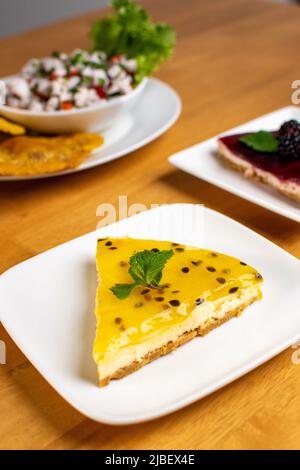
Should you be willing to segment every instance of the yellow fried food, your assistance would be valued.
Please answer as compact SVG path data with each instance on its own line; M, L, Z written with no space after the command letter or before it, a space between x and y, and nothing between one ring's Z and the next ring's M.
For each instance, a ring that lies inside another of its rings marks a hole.
M59 172L64 170L78 167L90 154L96 148L103 144L103 137L97 134L81 133L76 134L50 137L20 136L8 138L0 142L0 175L27 176L39 175L54 172Z
M9 121L2 117L0 117L0 132L12 135L21 135L25 134L26 130L23 126L20 125Z

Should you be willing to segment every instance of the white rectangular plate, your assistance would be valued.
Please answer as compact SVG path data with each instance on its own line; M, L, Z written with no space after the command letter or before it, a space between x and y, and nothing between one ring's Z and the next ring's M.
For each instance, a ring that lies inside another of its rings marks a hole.
M223 161L218 155L217 150L217 139L221 136L217 136L179 152L170 157L169 160L172 164L182 170L245 199L295 221L300 222L300 206L295 202L282 195L266 185L261 183L246 179L242 174L226 166ZM291 106L283 108L263 116L223 133L222 135L232 134L242 132L255 131L263 129L268 130L277 130L283 122L292 119L296 119L300 121L300 109L296 107Z
M286 348L300 337L300 264L298 260L267 240L240 224L214 211L193 205L176 204L147 211L71 241L48 251L18 265L5 272L0 279L0 305L1 321L12 338L32 363L48 381L68 402L85 415L95 420L113 424L135 423L155 418L174 411L199 399L241 376ZM240 318L234 319L202 338L196 338L172 353L151 363L140 370L102 389L98 388L96 369L91 357L95 326L93 310L96 286L95 253L97 237L127 235L140 238L168 239L183 243L191 243L236 256L259 270L265 279L263 286L264 300L251 305Z

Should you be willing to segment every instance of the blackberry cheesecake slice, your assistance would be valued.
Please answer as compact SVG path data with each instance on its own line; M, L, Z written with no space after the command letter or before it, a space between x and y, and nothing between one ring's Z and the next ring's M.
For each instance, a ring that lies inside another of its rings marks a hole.
M209 250L186 246L171 242L125 238L108 238L98 240L97 255L97 266L99 281L96 297L95 311L97 323L93 354L98 370L100 386L108 385L111 379L119 379L178 347L198 335L202 336L231 318L238 315L250 304L261 297L260 286L263 278L256 270L239 259Z
M229 166L243 173L245 177L263 182L285 195L294 200L300 203L300 123L294 120L283 123L279 130L273 132L263 131L252 133L235 134L222 137L218 139L218 144L219 154Z

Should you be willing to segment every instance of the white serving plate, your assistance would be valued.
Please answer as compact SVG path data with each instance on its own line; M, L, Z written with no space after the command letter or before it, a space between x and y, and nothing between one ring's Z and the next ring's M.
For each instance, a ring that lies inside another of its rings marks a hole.
M227 167L217 153L217 139L221 136L216 136L210 139L183 150L171 156L169 160L172 164L180 169L245 199L295 221L300 222L300 205L277 192L268 186L261 183L246 179L243 175L236 171ZM278 110L266 115L260 117L235 128L229 130L221 135L232 134L242 132L262 130L260 129L273 130L279 128L283 122L292 119L300 120L300 109L296 107L290 106Z
M25 355L61 396L80 412L94 420L112 424L128 424L153 419L179 409L207 395L241 376L274 356L295 342L300 337L300 264L298 260L261 236L242 225L212 210L187 204L176 204L147 211L71 241L48 251L18 265L5 272L0 279L0 315L4 327ZM174 352L149 364L140 370L102 389L98 388L96 368L91 357L95 329L94 304L96 285L95 254L97 238L105 236L118 236L122 235L144 238L167 239L201 246L236 256L259 270L264 277L263 292L264 300L251 305L241 317L233 319L204 337L194 339Z
M167 84L157 79L149 78L140 100L136 104L134 108L130 113L124 114L114 122L112 126L100 133L104 138L104 145L94 151L89 158L82 163L78 168L67 170L62 172L48 173L44 175L13 177L15 176L0 176L0 181L9 181L37 179L64 175L92 168L97 166L119 158L144 146L152 141L168 130L177 120L181 111L181 102L177 93Z

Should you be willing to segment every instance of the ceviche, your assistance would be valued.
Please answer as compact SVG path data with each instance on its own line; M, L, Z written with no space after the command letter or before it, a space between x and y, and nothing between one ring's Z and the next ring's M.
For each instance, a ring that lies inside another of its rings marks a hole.
M69 55L62 52L54 52L52 56L39 59L32 59L24 66L19 74L6 81L7 89L6 104L13 107L35 111L45 111L68 110L74 108L80 108L92 105L102 100L106 100L116 96L126 95L132 91L135 85L134 76L137 66L135 58L129 59L122 55L115 55L107 59L106 53L98 51L90 52L84 50L76 49Z
M76 49L70 54L55 52L49 57L38 59L31 59L23 68L19 74L7 80L7 94L5 104L12 107L35 111L55 111L86 107L114 97L128 94L146 77L152 74L166 60L172 55L174 49L176 36L174 29L166 23L154 23L145 8L133 0L112 0L113 9L112 13L95 21L90 30L90 37L92 41L91 51Z

